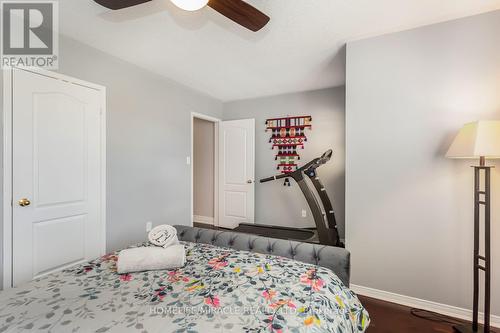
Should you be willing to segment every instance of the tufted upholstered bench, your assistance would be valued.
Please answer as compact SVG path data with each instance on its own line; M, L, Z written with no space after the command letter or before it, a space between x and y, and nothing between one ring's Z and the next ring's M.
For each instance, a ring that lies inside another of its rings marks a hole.
M331 269L340 279L347 286L349 286L350 274L350 253L346 250L342 248L278 239L264 237L228 231L213 230L184 226L175 226L178 232L178 238L182 241L210 244L221 247L231 248L240 250L280 256L290 258L295 260L320 266Z

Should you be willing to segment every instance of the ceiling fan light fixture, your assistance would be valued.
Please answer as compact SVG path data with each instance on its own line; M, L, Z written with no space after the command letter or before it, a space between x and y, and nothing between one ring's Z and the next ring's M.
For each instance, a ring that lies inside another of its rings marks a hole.
M207 5L209 1L210 0L171 0L171 2L181 9L188 11L195 11L201 9Z

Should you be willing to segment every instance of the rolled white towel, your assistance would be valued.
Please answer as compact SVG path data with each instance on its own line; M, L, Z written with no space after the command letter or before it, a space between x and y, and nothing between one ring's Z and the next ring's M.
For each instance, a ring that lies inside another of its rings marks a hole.
M183 245L174 245L166 249L159 247L141 247L122 250L118 255L117 268L117 272L120 274L153 270L159 270L179 268L185 266L185 250Z
M149 241L154 245L159 246L166 248L173 245L178 245L179 243L177 235L177 230L173 226L167 225L159 225L154 228L149 232L148 237Z

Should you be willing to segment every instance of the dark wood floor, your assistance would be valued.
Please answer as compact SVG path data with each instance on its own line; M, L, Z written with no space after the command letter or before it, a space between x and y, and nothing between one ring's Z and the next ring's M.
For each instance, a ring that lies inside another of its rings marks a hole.
M410 308L403 306L374 299L366 297L359 296L360 301L368 311L370 315L371 321L370 328L366 331L369 333L401 333L405 332L412 333L440 332L453 333L452 325L439 323L415 317L410 312Z
M450 333L454 333L453 326L451 323L438 322L417 317L411 314L411 308L404 306L375 299L362 296L358 296L364 306L368 311L370 315L371 321L370 327L368 328L367 333ZM193 223L197 227L212 229L219 229L219 228L204 224ZM449 318L453 321L465 323L459 320ZM500 329L496 331L500 333Z
M193 222L193 226L199 228L211 229L216 230L227 230L222 228L221 228L211 225L203 223L201 223Z
M360 300L369 313L371 318L371 323L367 331L369 333L431 333L435 332L446 333L454 333L453 325L448 323L441 323L416 317L411 314L411 308L371 298L359 296ZM466 323L457 319L451 319L449 320ZM491 333L499 332L498 328L497 330Z

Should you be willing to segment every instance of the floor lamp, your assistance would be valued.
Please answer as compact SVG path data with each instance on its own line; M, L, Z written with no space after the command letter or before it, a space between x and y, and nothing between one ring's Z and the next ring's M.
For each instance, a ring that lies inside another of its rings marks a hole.
M500 158L500 121L479 121L464 125L455 138L445 157L454 158L479 158L479 165L473 166L474 170L474 243L473 266L473 312L472 325L467 325L455 326L454 331L462 333L479 332L490 333L491 275L491 254L490 187L490 179L492 166L486 166L485 160L491 158ZM480 277L480 271L484 271L484 323L483 330L480 330L478 323L479 309ZM480 254L480 212L482 208L484 212L484 254Z

